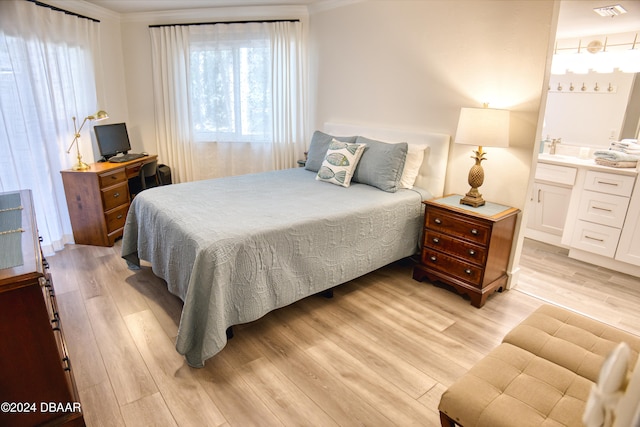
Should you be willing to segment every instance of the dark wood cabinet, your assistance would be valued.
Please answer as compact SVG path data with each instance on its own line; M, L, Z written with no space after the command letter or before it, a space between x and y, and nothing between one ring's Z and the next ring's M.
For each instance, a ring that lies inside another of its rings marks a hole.
M138 159L121 163L111 163L107 162L90 164L90 169L83 171L66 170L61 172L75 243L99 246L113 246L116 240L122 236L130 201L129 179L138 179L139 171L143 164L158 160L155 154Z
M0 386L0 425L15 426L54 425L81 426L85 425L63 333L62 322L57 306L52 277L47 271L47 264L41 252L30 191L0 194L0 244L3 256L0 266Z
M518 209L491 203L476 208L459 204L460 196L455 195L425 201L425 210L421 257L419 263L414 267L413 278L420 281L426 278L432 281L439 281L455 288L459 293L468 295L476 308L484 305L489 294L506 286L508 277L506 273L510 256Z

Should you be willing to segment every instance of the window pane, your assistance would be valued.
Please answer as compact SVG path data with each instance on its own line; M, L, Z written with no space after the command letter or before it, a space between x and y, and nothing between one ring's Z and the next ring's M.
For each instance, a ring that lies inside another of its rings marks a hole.
M191 104L193 125L196 141L267 142L271 140L271 96L270 53L268 41L251 39L208 44L201 41L194 43L191 47Z

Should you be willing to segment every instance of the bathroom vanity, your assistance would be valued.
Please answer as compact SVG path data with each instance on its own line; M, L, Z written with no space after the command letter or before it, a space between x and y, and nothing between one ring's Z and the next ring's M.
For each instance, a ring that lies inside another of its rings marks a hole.
M598 165L593 159L581 159L577 156L563 155L552 155L544 153L539 155L533 188L529 203L529 217L524 236L569 249L569 257L640 277L640 187L637 168L615 168Z

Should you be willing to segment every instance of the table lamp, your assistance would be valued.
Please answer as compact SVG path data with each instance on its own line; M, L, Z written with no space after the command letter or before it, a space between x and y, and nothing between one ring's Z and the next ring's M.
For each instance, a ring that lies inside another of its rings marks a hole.
M486 103L483 108L461 108L456 134L455 143L469 145L477 145L478 149L474 153L475 164L471 167L468 177L468 182L471 188L460 201L461 204L477 207L482 206L485 202L478 190L484 180L484 172L481 163L486 158L482 147L509 147L509 110L490 109Z
M90 167L86 163L82 162L82 158L80 153L79 146L80 133L87 120L92 121L98 121L109 118L107 112L100 110L93 115L85 117L79 129L76 126L76 116L72 117L74 125L74 138L66 153L70 153L71 150L74 144L76 145L77 163L71 168L74 170L88 170Z

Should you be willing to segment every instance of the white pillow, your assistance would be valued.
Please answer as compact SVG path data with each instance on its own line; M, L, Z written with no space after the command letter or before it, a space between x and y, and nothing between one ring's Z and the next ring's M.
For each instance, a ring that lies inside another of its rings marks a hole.
M332 139L322 164L316 176L316 180L328 182L345 187L349 187L355 170L365 148L366 144L351 143L339 141L335 139Z
M404 168L400 182L399 188L412 189L417 177L424 158L425 151L428 146L427 145L409 144L405 162Z
M588 399L583 417L583 421L586 427L611 427L613 420L613 410L617 404L622 394L621 389L625 381L628 369L630 354L630 348L626 343L622 342L616 346L614 350L608 355L603 364L599 374L597 383L593 385Z
M636 427L640 426L640 357L638 357L636 364L624 394L620 399L615 410L615 418L614 427L628 427L632 426Z

